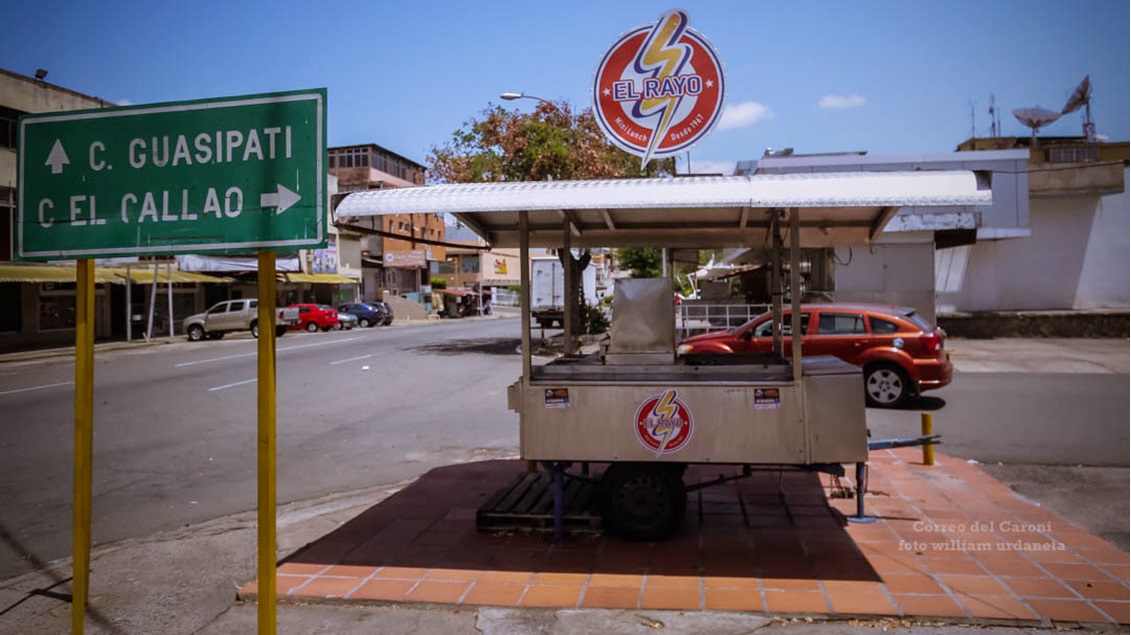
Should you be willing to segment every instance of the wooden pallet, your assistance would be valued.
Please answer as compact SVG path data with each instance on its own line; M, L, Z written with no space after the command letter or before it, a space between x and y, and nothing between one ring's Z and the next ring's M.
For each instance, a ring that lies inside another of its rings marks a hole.
M510 484L494 493L477 511L476 526L479 531L523 530L553 532L554 524L553 504L554 500L553 480L550 474L543 472L529 472L521 474ZM564 527L567 533L596 533L601 531L601 519L597 507L596 484L588 480L577 478L571 478L567 475L564 485Z

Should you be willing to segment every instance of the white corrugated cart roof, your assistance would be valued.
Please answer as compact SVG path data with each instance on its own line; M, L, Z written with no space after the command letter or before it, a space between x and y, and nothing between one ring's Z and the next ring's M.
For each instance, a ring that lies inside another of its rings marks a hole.
M571 247L653 246L658 247L730 247L765 245L772 210L798 209L801 243L805 247L868 243L902 206L945 211L970 211L993 202L987 181L972 171L921 171L917 172L834 173L638 179L459 184L368 191L349 194L336 209L336 218L409 213L451 213L495 247L519 247L519 212L528 212L531 247L554 247L563 244L563 226L571 227Z

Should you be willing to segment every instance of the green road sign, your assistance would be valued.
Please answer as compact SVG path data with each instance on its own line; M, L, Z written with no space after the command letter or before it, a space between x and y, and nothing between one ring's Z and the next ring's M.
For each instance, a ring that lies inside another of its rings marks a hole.
M326 243L326 90L315 90L24 116L20 118L18 196L13 254L17 260L46 260L325 247Z

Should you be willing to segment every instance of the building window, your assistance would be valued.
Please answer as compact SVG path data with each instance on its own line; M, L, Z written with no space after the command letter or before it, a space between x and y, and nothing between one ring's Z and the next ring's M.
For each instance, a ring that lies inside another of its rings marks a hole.
M466 255L462 257L462 273L469 274L477 274L479 271L479 267L480 259L478 255Z
M18 145L18 122L19 116L25 113L12 109L0 106L0 147L16 149Z
M368 166L369 162L368 151L364 148L347 148L336 150L331 154L331 167L343 168L364 167Z

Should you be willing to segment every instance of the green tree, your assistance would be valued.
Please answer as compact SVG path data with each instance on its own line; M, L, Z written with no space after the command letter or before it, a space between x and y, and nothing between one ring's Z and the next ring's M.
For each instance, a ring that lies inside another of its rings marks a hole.
M567 102L556 103L540 102L533 112L510 111L492 104L477 117L467 121L446 143L429 149L426 161L429 165L429 181L435 183L465 183L515 181L574 180L668 176L675 174L675 158L650 161L642 170L639 158L621 150L607 141L589 107L576 114Z
M469 183L515 181L576 180L670 176L675 174L675 158L652 160L642 169L639 158L621 150L607 141L589 107L576 114L568 103L540 102L533 112L510 111L493 104L481 113L481 118L468 120L445 144L431 147L425 160L429 165L429 181L433 183ZM574 315L574 331L601 329L600 318L582 320L582 315ZM582 271L589 261L588 253L578 259L571 256L567 259L573 271L573 280L580 280ZM581 287L577 284L578 306L586 307ZM656 275L660 272L657 258Z
M656 278L662 276L661 250L653 248L641 247L643 248L621 248L616 250L616 259L620 269L630 270L632 278Z

